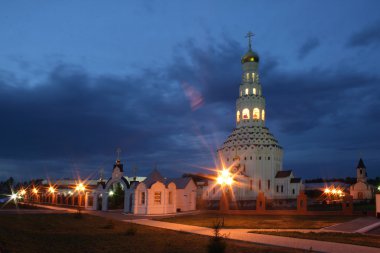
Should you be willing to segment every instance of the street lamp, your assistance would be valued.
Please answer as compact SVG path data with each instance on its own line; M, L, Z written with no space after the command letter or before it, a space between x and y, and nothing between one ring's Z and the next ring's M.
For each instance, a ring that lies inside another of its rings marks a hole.
M222 187L226 185L231 186L233 182L233 176L232 178L231 174L228 169L226 169L222 168L224 169L220 172L218 177L217 178L217 183L221 185Z
M220 171L218 176L216 180L217 182L221 187L221 191L222 195L220 201L220 210L228 210L228 205L229 205L226 194L225 190L225 186L231 186L233 183L233 178L229 170L224 168Z
M81 193L85 191L86 188L85 188L84 184L80 182L80 183L77 184L75 188L75 191L78 191L78 205L80 208L82 201L82 197Z
M51 194L54 194L55 192L55 188L52 186L50 186L48 190Z

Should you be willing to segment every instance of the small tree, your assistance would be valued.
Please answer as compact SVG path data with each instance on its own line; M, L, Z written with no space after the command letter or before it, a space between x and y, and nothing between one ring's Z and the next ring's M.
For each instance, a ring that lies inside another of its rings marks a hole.
M227 235L221 233L220 231L224 225L224 219L218 219L213 223L213 227L212 225L214 235L211 237L208 246L208 252L211 253L224 253L226 249L227 244L225 240L225 238Z

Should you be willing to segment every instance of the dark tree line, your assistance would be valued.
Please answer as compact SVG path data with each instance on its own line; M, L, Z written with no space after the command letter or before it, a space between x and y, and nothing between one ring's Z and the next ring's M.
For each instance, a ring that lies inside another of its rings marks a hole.
M0 195L9 194L11 194L13 188L14 192L20 188L27 188L27 187L32 185L37 186L41 184L43 180L44 179L35 179L28 181L21 182L15 183L15 181L13 177L11 177L4 181L0 181Z

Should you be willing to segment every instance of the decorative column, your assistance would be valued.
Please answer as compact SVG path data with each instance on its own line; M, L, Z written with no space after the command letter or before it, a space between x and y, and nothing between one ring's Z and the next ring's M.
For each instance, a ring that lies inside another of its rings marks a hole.
M129 204L130 192L125 189L124 192L124 213L128 213L129 211Z
M97 210L98 204L98 200L97 193L93 192L92 194L93 200L92 210Z
M305 191L300 191L299 195L297 197L297 212L304 214L308 213L307 212L307 197L305 193L303 192Z
M109 198L108 192L104 191L106 192L103 192L102 197L102 211L107 211L108 209L108 196Z
M259 212L265 212L266 208L266 200L265 196L263 192L259 192L257 197L256 204L256 211Z

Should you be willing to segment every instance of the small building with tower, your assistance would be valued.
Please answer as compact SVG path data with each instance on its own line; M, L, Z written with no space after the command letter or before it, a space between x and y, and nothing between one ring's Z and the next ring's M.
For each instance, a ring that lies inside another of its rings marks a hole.
M357 182L354 184L350 186L350 194L353 198L353 199L358 201L363 200L370 200L374 198L374 187L367 182L367 176L366 167L361 157L356 168L357 178Z

